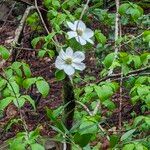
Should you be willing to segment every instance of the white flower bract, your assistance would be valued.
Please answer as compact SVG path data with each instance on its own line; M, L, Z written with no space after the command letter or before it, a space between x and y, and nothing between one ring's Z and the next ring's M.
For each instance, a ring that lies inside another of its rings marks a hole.
M75 38L77 42L78 42L82 45L84 45L88 42L92 44L94 44L92 40L89 38L93 37L94 33L91 29L87 28L85 24L80 20L76 20L78 21L73 22L75 23L67 22L68 27L73 31L71 31L67 32L67 34L69 38L69 39L74 38Z
M85 64L82 62L85 58L85 54L83 52L79 51L73 52L73 51L69 46L64 53L64 49L63 51L62 49L56 59L55 64L56 68L58 68L60 70L64 70L65 73L69 76L73 75L75 73L75 69L78 70L83 71L85 68Z

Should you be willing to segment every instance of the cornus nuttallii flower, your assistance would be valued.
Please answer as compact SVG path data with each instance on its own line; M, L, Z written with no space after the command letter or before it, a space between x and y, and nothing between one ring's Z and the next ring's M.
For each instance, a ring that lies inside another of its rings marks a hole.
M69 49L68 47L64 53L64 50L61 50L59 54L56 59L55 64L56 68L58 68L60 70L64 70L65 73L70 76L74 74L76 69L77 70L83 71L85 68L85 64L82 62L85 58L85 56L83 52L79 51L73 52L73 51L69 46Z
M87 28L85 24L80 20L75 21L74 23L68 22L67 23L68 26L72 31L67 32L67 33L69 37L69 39L74 38L82 45L84 45L88 42L92 44L93 44L93 41L89 38L93 37L94 33L91 29Z

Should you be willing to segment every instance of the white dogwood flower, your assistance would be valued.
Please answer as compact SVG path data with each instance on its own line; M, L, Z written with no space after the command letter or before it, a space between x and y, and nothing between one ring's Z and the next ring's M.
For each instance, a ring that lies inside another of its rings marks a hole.
M56 59L55 64L56 68L58 68L60 70L64 70L65 73L70 76L74 74L75 73L75 69L78 70L83 71L85 68L85 64L81 62L85 59L85 54L83 52L79 51L73 52L73 51L69 46L66 50L66 52L63 51L65 50L61 50L59 54Z
M69 39L74 38L82 45L84 45L88 42L92 44L94 44L92 40L89 38L93 37L94 33L91 29L87 28L85 24L80 20L76 20L78 21L73 22L75 23L67 22L68 27L73 31L71 31L67 32L67 34L69 37Z

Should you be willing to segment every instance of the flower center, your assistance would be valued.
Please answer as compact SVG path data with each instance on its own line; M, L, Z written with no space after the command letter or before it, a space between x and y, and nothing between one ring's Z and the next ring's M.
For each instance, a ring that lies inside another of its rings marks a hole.
M81 36L83 33L84 32L80 29L77 29L76 31L79 36Z
M66 64L71 65L72 63L72 59L71 58L67 58L65 61Z

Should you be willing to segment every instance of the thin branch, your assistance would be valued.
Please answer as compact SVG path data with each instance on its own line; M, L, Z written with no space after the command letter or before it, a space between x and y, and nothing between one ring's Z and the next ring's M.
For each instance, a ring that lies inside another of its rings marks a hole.
M121 77L122 74L123 76L123 73L119 73L117 74L113 74L109 76L107 76L97 81L96 84L101 83L99 82L105 81L109 79L117 79ZM125 76L122 78L126 78L130 75L134 75L138 73L141 73L142 72L150 69L150 65L147 66L143 68L131 71Z
M117 43L117 41L119 37L119 11L118 13L119 7L119 0L115 0L116 4L116 13L115 26L115 46L114 59L112 63L113 64L117 58L118 57L118 53L119 49ZM109 77L113 72L113 68L111 68L108 73Z
M87 0L87 1L81 13L79 21L80 19L81 21L85 12L88 7L90 0Z
M37 12L38 12L39 16L40 17L41 21L42 22L43 26L45 29L46 30L47 34L50 34L49 30L48 29L42 16L41 12L40 12L39 7L38 7L37 0L35 0L35 7L36 7ZM52 38L52 40L56 47L57 47L56 50L58 51L57 48L61 48L61 46L59 44L56 36L54 36L54 39ZM53 28L52 31L53 31ZM54 40L55 39L55 40Z

